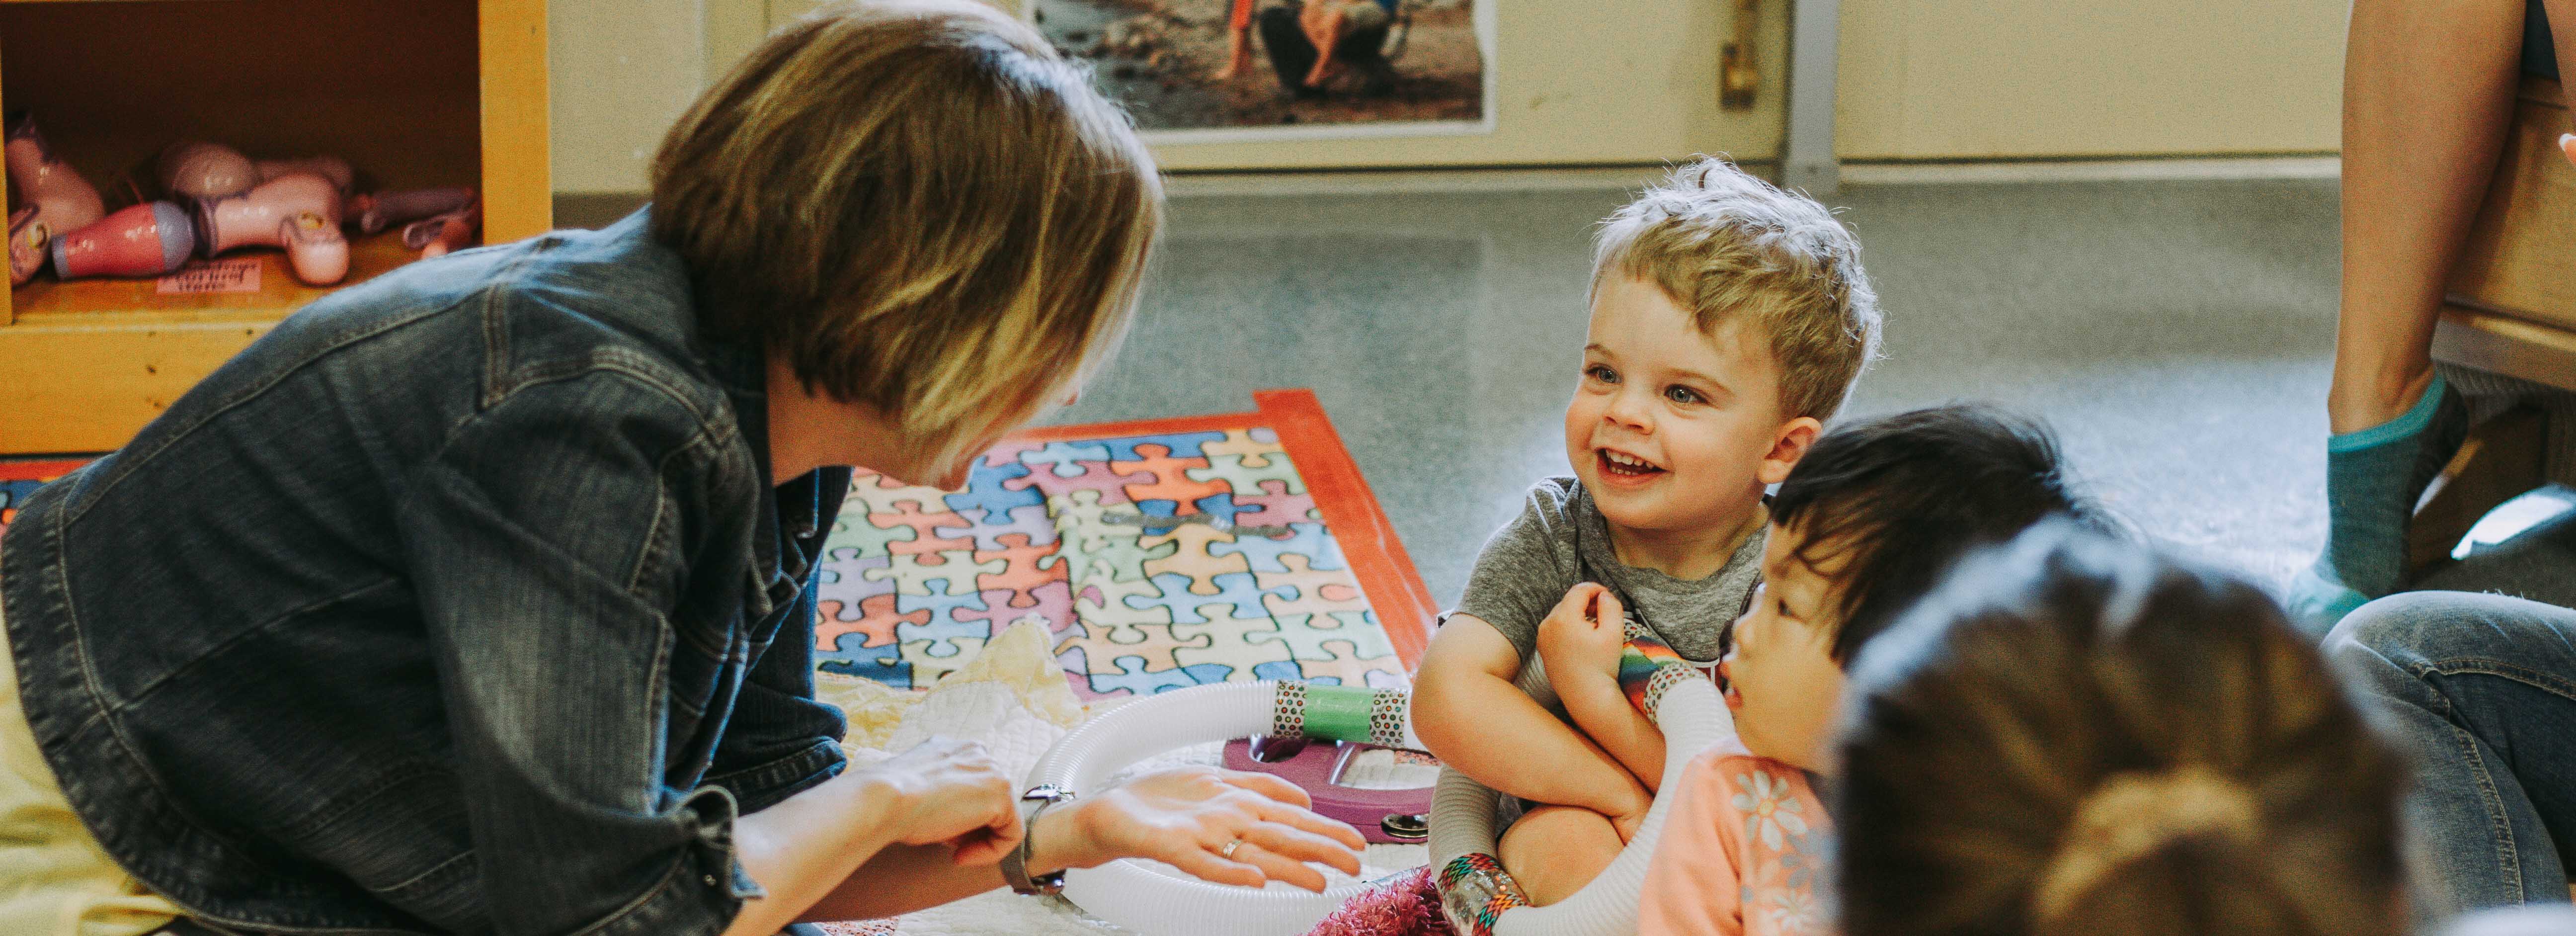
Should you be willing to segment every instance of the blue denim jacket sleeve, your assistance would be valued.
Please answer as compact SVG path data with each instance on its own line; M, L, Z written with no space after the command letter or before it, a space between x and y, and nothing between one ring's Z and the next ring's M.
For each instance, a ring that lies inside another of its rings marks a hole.
M677 599L680 559L706 531L681 529L676 500L695 496L728 418L701 413L641 372L602 367L522 386L453 429L439 455L410 477L395 518L421 599L451 730L473 847L499 934L715 934L757 889L737 868L730 845L736 802L721 786L675 792L665 784L670 708L672 654L715 652L719 666L737 673L747 664L740 643L675 632L666 609ZM600 517L655 517L640 541L634 524L597 522Z
M743 813L757 812L838 775L847 765L837 741L846 734L846 718L840 710L815 699L814 629L817 581L810 575L795 603L753 665L740 692L704 783L729 790Z

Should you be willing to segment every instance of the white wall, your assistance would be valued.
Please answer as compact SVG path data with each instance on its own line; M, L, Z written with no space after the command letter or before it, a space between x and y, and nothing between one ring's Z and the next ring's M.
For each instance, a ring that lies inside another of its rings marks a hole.
M1717 105L1716 50L1726 36L1728 3L1703 0L1486 0L1499 4L1499 48L1487 74L1499 83L1495 132L1481 135L1167 146L1158 155L1174 169L1654 162L1721 150L1744 159L1765 159L1776 154L1781 121L1778 81L1785 48L1785 1L1765 0L1761 56L1767 84L1750 110L1721 110ZM640 191L651 148L710 74L749 47L767 24L809 9L813 0L550 0L555 170L558 191L578 193Z
M2346 0L1842 0L1842 44L1837 95L1837 150L1844 159L2025 157L2334 151L2339 148L2339 103Z
M2336 148L2344 0L1844 0L1837 133L1844 159L1910 159L2331 151ZM1765 81L1756 109L1724 112L1716 105L1716 60L1732 0L1484 0L1497 4L1501 36L1488 75L1499 84L1496 130L1488 135L1166 146L1159 152L1167 168L1188 169L1656 162L1709 151L1762 160L1777 153L1788 0L1762 0ZM750 47L769 24L810 7L813 0L550 0L554 174L559 192L640 192L653 146L710 75Z
M552 165L555 190L568 193L638 192L647 189L646 169L663 133L695 97L706 80L707 32L703 23L701 0L549 0L548 17Z

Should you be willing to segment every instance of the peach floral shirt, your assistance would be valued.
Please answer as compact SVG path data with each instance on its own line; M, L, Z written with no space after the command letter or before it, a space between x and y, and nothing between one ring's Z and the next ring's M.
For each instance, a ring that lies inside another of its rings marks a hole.
M1698 757L1687 767L1673 809L1668 816L1641 894L1640 936L1671 934L1723 934L1727 936L1784 936L1833 932L1822 900L1831 823L1804 772L1779 761L1756 757L1732 740Z

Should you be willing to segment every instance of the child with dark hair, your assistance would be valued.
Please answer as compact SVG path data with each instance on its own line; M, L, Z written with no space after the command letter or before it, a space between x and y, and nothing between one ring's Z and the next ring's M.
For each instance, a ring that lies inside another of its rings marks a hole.
M1847 932L1886 936L1917 934L2248 934L2391 935L2404 929L2397 809L2406 778L2401 758L2370 730L2314 645L2261 589L2231 576L2192 569L2134 546L2051 523L1967 565L1859 655L1839 757L1839 922Z
M2053 436L2040 424L1985 406L1953 405L1878 417L1837 428L1821 437L1773 496L1761 587L1750 610L1734 625L1733 647L1721 669L1738 736L1692 762L1664 829L1641 903L1641 933L1786 933L1820 931L1825 925L1817 893L1829 820L1813 792L1815 774L1830 773L1828 742L1840 709L1845 667L1853 653L1932 587L1957 559L1979 547L2004 542L2051 515L2072 515L2086 525L2104 523L2072 486Z

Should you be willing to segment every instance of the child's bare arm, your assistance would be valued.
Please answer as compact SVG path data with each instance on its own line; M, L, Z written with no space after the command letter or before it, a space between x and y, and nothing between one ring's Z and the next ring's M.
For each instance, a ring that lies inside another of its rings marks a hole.
M1416 679L1412 703L1416 731L1432 754L1471 777L1503 793L1552 804L1584 807L1614 817L1642 815L1652 798L1646 789L1608 754L1563 723L1512 683L1519 664L1518 653L1497 628L1471 615L1455 614L1436 633Z
M1605 750L1650 791L1659 786L1663 770L1665 741L1659 729L1632 705L1616 678L1624 641L1625 610L1616 596L1597 583L1576 584L1540 626L1537 645L1545 674L1581 733Z

